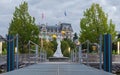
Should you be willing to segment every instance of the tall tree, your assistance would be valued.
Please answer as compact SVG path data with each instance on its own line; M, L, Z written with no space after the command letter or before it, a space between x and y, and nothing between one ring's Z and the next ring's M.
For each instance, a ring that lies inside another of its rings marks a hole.
M101 9L103 8L98 5L100 4L94 4L94 2L88 10L87 8L85 12L84 10L84 14L83 17L80 22L80 27L81 29L80 34L80 38L79 38L81 42L83 42L87 40L91 40L89 41L98 43L99 37L101 33L102 35L106 33L110 33L112 35L112 39L114 40L116 35L115 26L116 25L112 23L112 20L110 20L109 24L108 21L108 17L106 13Z
M14 35L19 34L19 47L21 48L20 51L20 52L25 53L29 51L26 50L28 41L30 40L36 43L40 42L38 41L39 37L38 34L39 36L39 30L35 23L35 18L30 16L29 12L28 11L28 3L27 2L23 2L22 4L15 8L15 12L13 14L13 18L10 24L9 30L9 34Z

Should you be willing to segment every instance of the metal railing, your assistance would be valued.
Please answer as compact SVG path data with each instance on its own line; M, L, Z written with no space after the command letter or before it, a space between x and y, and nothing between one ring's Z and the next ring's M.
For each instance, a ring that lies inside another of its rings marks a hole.
M72 50L71 53L70 58L71 56L71 62L76 62L81 63L79 64L86 63L89 67L89 62L91 61L88 61L92 58L90 53L89 50L90 52L89 48L90 50L90 45L96 45L98 47L97 50L98 51L97 56L96 58L99 59L99 68L102 69L103 56L102 51L102 35L100 35L99 42L99 44L95 43L92 43L88 40L84 42L77 46L78 50ZM86 49L83 49L82 46L84 44L86 44Z

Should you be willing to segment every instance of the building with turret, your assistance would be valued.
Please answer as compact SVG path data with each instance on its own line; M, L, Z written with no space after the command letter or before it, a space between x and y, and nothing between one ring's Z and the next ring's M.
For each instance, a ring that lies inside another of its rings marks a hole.
M52 40L52 38L55 38L60 37L61 39L66 38L73 39L73 29L70 23L60 23L60 24L52 26L48 25L42 24L38 26L40 31L40 33L39 37L42 38L43 38L47 40Z

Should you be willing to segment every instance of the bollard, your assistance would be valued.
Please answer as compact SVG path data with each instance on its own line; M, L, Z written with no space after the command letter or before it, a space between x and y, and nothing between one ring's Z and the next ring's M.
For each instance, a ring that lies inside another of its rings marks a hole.
M111 35L109 34L105 34L104 37L104 71L111 72L112 72L112 48Z
M12 35L8 35L7 38L8 42L7 40L7 72L14 70L14 39ZM11 40L11 41L10 42L10 40Z

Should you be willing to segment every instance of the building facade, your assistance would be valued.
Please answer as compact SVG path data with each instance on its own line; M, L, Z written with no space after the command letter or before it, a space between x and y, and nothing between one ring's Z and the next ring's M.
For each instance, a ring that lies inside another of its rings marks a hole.
M55 38L60 37L61 39L66 38L73 39L73 31L72 27L70 23L60 23L60 24L52 26L48 25L42 24L38 26L40 31L40 33L39 37L42 38L46 39L47 40L52 40L52 38Z

